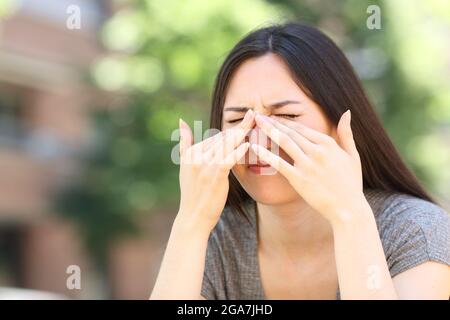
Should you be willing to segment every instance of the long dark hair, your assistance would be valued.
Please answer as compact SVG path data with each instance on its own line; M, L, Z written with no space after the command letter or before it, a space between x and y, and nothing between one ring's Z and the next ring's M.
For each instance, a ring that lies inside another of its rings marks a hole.
M228 55L221 67L215 82L210 119L210 127L221 130L223 107L227 89L233 72L247 59L273 53L282 58L289 68L295 81L310 98L319 105L331 122L336 126L342 114L348 109L352 111L352 129L357 149L361 159L364 187L408 194L434 203L430 195L426 192L417 179L404 162L386 133L363 88L351 65L341 50L335 45L333 41L317 29L307 25L291 22L259 29L250 33L237 43ZM226 204L245 215L244 203L250 198L231 172L229 176L230 188Z

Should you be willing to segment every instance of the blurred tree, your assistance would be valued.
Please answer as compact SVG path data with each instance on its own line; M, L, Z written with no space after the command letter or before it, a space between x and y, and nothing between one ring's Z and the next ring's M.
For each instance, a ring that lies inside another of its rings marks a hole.
M408 31L420 22L429 28L448 28L450 7L438 0L425 3L419 1L319 0L315 1L279 0L217 0L213 1L191 0L187 1L167 0L117 1L124 5L104 26L101 38L112 54L101 60L93 67L92 78L100 88L121 95L110 107L95 116L96 139L85 161L86 167L83 175L59 198L63 213L78 221L86 235L88 245L98 257L104 257L110 242L127 232L136 231L136 216L164 206L175 206L178 199L178 167L170 161L171 150L176 143L171 141L171 134L177 127L179 116L191 123L195 119L206 121L214 78L226 53L242 35L255 28L271 23L291 19L307 22L317 26L329 34L346 53L365 85L393 140L418 174L435 191L442 191L442 177L450 174L445 162L450 160L450 147L443 145L430 128L449 123L450 115L448 107L450 96L441 83L448 83L448 74L438 77L440 65L433 59L425 58L430 43L439 44L445 33L435 34L431 29ZM381 9L381 29L369 30L366 25L368 5L378 4ZM424 21L426 15L439 18ZM435 151L438 157L423 155ZM442 52L442 47L437 46L433 52Z

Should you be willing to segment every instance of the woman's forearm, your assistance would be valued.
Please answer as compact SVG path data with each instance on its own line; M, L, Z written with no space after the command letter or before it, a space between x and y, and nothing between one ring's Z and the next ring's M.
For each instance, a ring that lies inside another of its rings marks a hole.
M157 279L155 285L151 294L150 299L162 299L166 300L171 299L199 299L201 290L209 232L208 230L202 229L197 226L191 221L186 221L180 218L180 213L174 222Z
M343 219L333 224L335 255L341 298L344 299L398 299L392 279L389 272L374 215L368 203L364 202L363 204L358 204L351 213L345 214Z

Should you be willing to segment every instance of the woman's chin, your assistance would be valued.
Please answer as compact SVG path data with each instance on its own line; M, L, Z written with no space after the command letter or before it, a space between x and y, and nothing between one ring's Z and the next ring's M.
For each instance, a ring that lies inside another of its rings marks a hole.
M298 194L291 186L287 180L280 174L276 172L275 174L269 175L249 173L242 177L238 178L241 185L251 198L257 202L268 205L275 205L289 202L299 197Z

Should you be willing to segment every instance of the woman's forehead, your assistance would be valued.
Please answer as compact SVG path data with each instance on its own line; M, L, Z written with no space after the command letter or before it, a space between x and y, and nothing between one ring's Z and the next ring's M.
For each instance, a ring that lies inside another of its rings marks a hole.
M286 64L277 55L271 54L249 59L242 63L234 73L230 82L225 99L225 104L231 103L236 104L247 104L253 102L258 102L269 103L273 101L282 99L303 97L304 94L292 77Z

